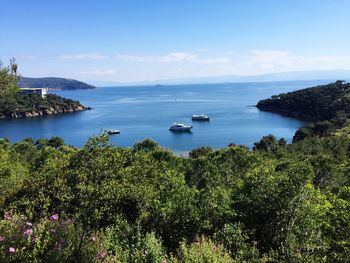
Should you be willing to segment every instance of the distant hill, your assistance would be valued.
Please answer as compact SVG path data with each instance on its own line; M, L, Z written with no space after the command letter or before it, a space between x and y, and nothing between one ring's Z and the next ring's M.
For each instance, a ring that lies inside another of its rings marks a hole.
M65 90L86 89L93 89L96 87L95 86L76 80L72 79L68 79L55 77L35 78L21 77L20 81L19 82L19 86L23 88L41 88L60 89Z

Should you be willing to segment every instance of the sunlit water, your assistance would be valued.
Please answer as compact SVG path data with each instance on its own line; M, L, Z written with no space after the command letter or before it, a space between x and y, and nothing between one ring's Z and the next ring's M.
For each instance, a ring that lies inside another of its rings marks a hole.
M210 146L214 148L224 147L231 143L242 144L250 147L264 135L271 134L291 140L296 130L305 124L297 120L280 116L272 113L263 112L247 105L254 105L261 99L267 98L272 95L295 90L327 82L328 81L300 81L296 82L276 82L190 85L121 87L98 88L93 90L59 91L55 93L65 97L80 100L84 105L93 107L93 110L76 113L29 119L5 120L0 120L0 137L7 137L14 142L27 137L39 138L62 137L66 143L76 146L82 146L90 136L99 134L102 128L112 128L121 130L121 134L110 136L112 144L120 146L131 146L136 142L146 138L152 138L161 145L177 152L184 152L200 146ZM193 125L192 133L174 133L168 130L173 121ZM192 122L190 117L194 114L206 114L210 116L210 122Z

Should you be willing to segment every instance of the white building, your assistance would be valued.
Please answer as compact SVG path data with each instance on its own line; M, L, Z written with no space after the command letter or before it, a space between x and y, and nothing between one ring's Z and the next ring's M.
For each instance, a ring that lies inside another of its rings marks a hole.
M42 98L46 97L47 93L47 89L45 88L21 88L20 91L21 94L39 94Z

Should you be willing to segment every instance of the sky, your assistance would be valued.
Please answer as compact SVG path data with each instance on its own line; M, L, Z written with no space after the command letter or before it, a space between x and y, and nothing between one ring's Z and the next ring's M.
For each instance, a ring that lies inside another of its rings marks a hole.
M55 76L79 79L85 81L111 81L121 83L195 77L203 77L223 75L253 75L278 72L329 69L350 69L350 0L107 0L62 0L58 1L38 0L1 0L0 15L1 22L0 37L0 58L4 65L8 64L9 58L15 57L19 65L19 70L22 76L35 77Z

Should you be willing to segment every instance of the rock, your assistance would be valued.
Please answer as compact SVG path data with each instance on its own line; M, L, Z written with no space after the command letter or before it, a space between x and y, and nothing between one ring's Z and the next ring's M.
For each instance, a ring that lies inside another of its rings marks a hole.
M80 105L73 108L56 108L52 107L46 108L42 108L42 110L33 111L23 112L16 111L6 116L0 116L0 119L7 118L11 119L22 118L28 118L39 117L49 115L59 114L66 113L70 113L82 111L86 110L90 110L93 108Z

